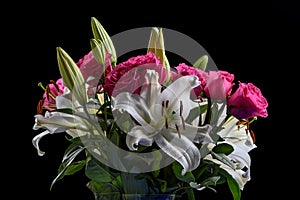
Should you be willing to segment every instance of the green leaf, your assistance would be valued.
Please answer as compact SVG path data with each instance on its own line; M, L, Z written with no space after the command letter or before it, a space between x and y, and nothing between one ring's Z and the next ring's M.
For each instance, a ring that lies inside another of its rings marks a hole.
M215 186L217 182L220 178L220 176L213 176L211 177L210 177L202 181L201 184L203 186L207 186L214 185Z
M64 153L63 160L62 158L62 163L66 162L71 158L72 158L74 154L77 154L78 156L78 152L76 151L80 151L79 153L85 148L81 145L83 145L79 137L78 137L75 139L74 137L72 143L67 147Z
M235 179L226 171L223 169L221 169L220 171L220 175L221 174L226 177L228 185L234 200L240 200L241 198L241 191L239 185Z
M88 182L87 187L93 192L95 196L99 194L99 193L104 194L116 194L116 196L119 196L120 192L120 190L112 184L111 183L107 183L97 182L92 180ZM118 199L117 197L116 199Z
M194 174L193 176L192 172L186 172L186 174L184 175L181 174L183 167L177 162L173 162L172 167L174 173L176 177L176 178L182 181L188 183L193 182L195 181Z
M158 150L154 148L152 152L152 155L154 159L153 162L153 166L152 164L153 168L152 173L154 177L157 177L160 173L160 166L162 158L162 155L159 150Z
M120 137L118 132L116 130L114 133L113 131L112 137L111 135L110 141L117 146L119 146L120 141Z
M203 186L202 185L195 182L190 182L189 185L193 188L199 191L200 191L206 188L207 187Z
M226 182L227 181L226 177L222 176L220 176L220 178L217 182L217 184L222 184Z
M51 184L50 189L51 190L54 184L59 180L63 178L68 168L73 162L74 160L77 156L79 154L85 149L83 148L79 148L77 149L70 154L70 155L66 157L68 158L64 158L65 161L60 165L59 169L58 174L54 179Z
M77 146L81 146L78 144L82 144L81 139L80 137L76 137L72 138L74 137L69 137L67 134L65 137L69 142L73 143L77 143Z
M122 188L122 184L123 185L121 176L120 175L116 177L117 178L113 180L112 183L112 184L118 188Z
M147 194L149 190L149 186L148 186L146 178L137 178L135 177L139 174L133 173L121 172L121 176L123 185L124 192L128 194L133 194L138 193L143 194Z
M68 175L72 175L81 170L85 165L85 160L82 161L72 162L70 165L66 166L66 162L61 163L59 167L58 171L60 175L61 176L57 177L56 183L59 180L63 179L64 177ZM61 173L62 172L64 173Z
M166 180L158 179L158 180L160 187L161 192L164 193L167 191L167 187L168 185Z
M200 154L203 158L204 157L210 153L212 151L208 148L209 144L207 143L203 144L202 144L200 148Z
M213 176L208 178L207 178L204 180L199 184L194 182L190 182L190 186L193 188L194 188L199 191L200 191L206 188L210 189L216 192L216 190L210 186L215 186L220 178L220 176Z
M108 168L100 166L100 163L97 163L95 159L92 159L87 162L87 165L86 169L85 174L88 178L97 182L110 182L115 179L114 178L108 170L109 170Z
M71 164L67 169L64 174L65 175L72 175L81 170L85 167L86 161L84 160L80 161L78 161Z
M91 20L91 24L93 35L96 40L100 40L103 44L107 52L111 54L112 55L111 58L112 63L114 66L117 62L117 60L116 51L112 41L110 37L99 21L94 17L92 17Z
M218 112L219 111L218 108L218 104L216 103L212 103L210 113L211 111L211 117L210 115L211 119L210 117L210 123L216 125L217 118Z
M185 121L187 122L185 123L192 123L198 116L199 118L200 112L200 107L193 107L195 108L191 109L189 114Z
M201 105L200 108L200 113L202 114L206 113L208 108L208 104L203 104L205 105Z
M106 101L108 102L104 102L100 107L98 113L100 111L105 112L106 109L111 105L111 101Z
M206 55L201 56L198 60L197 58L196 62L192 65L196 68L198 68L202 70L203 71L205 71L207 66L208 60L208 56Z
M233 153L234 147L233 149L232 145L226 143L222 143L217 145L211 150L216 153L218 153L216 154L222 153L226 155L229 155L232 151Z
M210 124L214 125L213 130L211 131L217 132L221 129L224 122L225 122L226 116L227 116L225 112L226 112L226 107L227 109L226 102L224 101L221 102L213 100L211 103L212 103L211 110L211 115Z
M193 188L188 187L188 188L185 189L187 195L187 199L190 200L195 200L195 196L194 193Z
M199 167L195 170L192 172L195 178L195 180L197 180L204 174L207 169L206 168L208 167L204 166L200 166L202 167Z
M72 59L62 48L58 47L57 48L57 57L58 65L64 84L72 93L80 105L84 105L87 101L87 96L85 84L84 79L78 67L74 61Z
M233 162L223 153L218 153L218 154L213 152L212 150L211 154L214 158L222 162L227 165L233 169L234 169L236 168Z

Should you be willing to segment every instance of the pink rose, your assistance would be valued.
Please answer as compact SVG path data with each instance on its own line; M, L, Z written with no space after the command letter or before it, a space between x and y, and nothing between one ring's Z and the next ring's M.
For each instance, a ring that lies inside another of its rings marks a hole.
M197 68L189 66L184 63L182 63L175 67L176 71L177 69L178 75L175 79L180 77L181 76L192 75L196 75L201 83L200 84L200 85L195 88L194 89L195 95L198 96L202 96L202 93L204 88L206 84L205 77L206 72L203 71Z
M56 108L56 97L62 94L63 94L64 88L66 86L64 86L62 78L61 78L54 82L54 81L46 86L46 90L44 94L43 95L42 108L46 109L50 111L55 110Z
M230 113L237 118L241 119L246 118L251 118L260 116L261 117L267 117L268 115L267 111L268 103L266 99L262 94L259 88L256 87L256 86L251 83L245 84L247 83L243 83L239 82L239 86L237 89L231 96L227 102L227 105Z
M90 51L90 52L80 59L78 60L77 65L79 67L82 74L85 80L90 76L93 76L99 78L102 76L102 67L96 60L93 55L92 51ZM113 70L112 69L111 62L110 63L111 54L107 53L106 55L105 64L105 72L108 73Z
M97 90L99 90L101 89L101 85L98 85L99 81L99 80L103 75L103 71L102 67L96 60L93 55L92 51L91 51L87 54L76 63L78 67L79 67L84 79L85 80L86 80L89 85L88 94L95 94L96 90L97 85L98 86ZM110 60L111 56L112 55L108 53L106 54L105 65L105 74L107 74L112 71L112 68ZM97 79L94 79L87 81L89 77L94 77Z
M141 55L134 57L132 57L126 61L119 64L109 73L106 75L104 83L104 89L110 96L115 96L122 92L139 93L141 87L145 82L145 76L147 69L151 69L156 70L159 74L159 83L163 83L167 76L167 72L160 61L158 57L156 57L154 53L150 52L145 55Z
M219 100L223 100L231 94L232 88L234 84L233 82L234 78L234 75L229 73L229 72L218 70L220 71L209 71L208 73L204 74L206 82L204 89L206 96L212 99Z

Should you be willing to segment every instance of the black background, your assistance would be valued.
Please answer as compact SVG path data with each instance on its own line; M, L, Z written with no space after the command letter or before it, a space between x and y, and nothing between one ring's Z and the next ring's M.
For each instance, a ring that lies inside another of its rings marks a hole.
M15 153L5 153L11 159L7 159L5 173L10 176L7 186L17 192L9 193L17 198L32 199L59 199L88 200L94 198L85 185L87 181L82 172L68 177L58 182L50 192L49 189L51 182L55 176L66 146L63 134L52 135L44 137L40 142L40 146L46 153L43 157L39 157L30 140L38 133L32 130L37 103L43 92L36 84L41 81L45 84L51 79L56 80L59 76L56 58L56 47L61 46L76 61L90 51L89 41L92 37L90 22L91 17L96 17L102 24L109 34L113 35L132 28L157 26L172 29L183 33L194 39L203 46L213 59L219 69L226 70L234 74L237 80L244 82L252 82L260 88L269 103L269 117L265 119L260 118L253 127L255 132L258 147L249 153L252 159L251 174L252 178L246 185L242 194L242 200L262 199L262 194L267 194L274 191L279 177L286 176L281 174L272 175L278 165L278 161L274 152L275 145L281 140L280 133L281 129L274 116L278 115L280 101L282 97L278 91L282 84L278 77L285 77L286 65L290 61L287 45L296 41L291 39L297 32L295 27L299 25L299 16L293 4L273 1L272 4L252 3L202 3L174 3L164 6L157 2L148 2L135 4L111 2L105 4L98 2L68 7L63 7L59 4L40 6L21 12L15 12L11 17L7 17L7 29L13 30L7 40L14 53L9 53L9 61L18 66L10 68L18 85L10 87L13 96L17 99L16 106L10 109L22 113L22 117L13 115L9 121L16 134L9 138L17 145L9 143L9 148ZM222 185L216 194L210 191L203 191L196 196L200 199L217 199L226 200L232 199L226 187Z

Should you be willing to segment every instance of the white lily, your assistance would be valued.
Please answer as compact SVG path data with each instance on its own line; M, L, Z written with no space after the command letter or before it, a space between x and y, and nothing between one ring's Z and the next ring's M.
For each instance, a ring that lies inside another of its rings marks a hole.
M52 134L53 133L59 133L67 131L73 129L78 129L83 131L87 131L89 130L86 124L87 124L86 120L78 116L71 114L64 113L58 112L50 112L46 111L45 115L35 115L35 123L33 127L34 130L37 130L41 128L46 129ZM79 135L75 135L69 134L73 137L75 137Z
M223 127L225 128L218 132L218 135L224 139L225 139L226 142L234 145L239 147L240 148L244 151L248 152L255 148L256 148L256 146L253 141L251 136L246 130L247 126L245 125L237 125L238 121L238 119L232 116L227 119L227 120L223 125Z
M46 130L39 134L35 136L32 140L33 145L37 149L38 153L40 156L44 155L44 152L40 150L39 145L39 141L46 135L56 133L61 133L65 132L72 136L74 138L78 136L84 135L88 133L90 127L87 127L87 122L84 121L84 119L75 115L57 112L50 112L46 111L45 116L39 114L35 116L35 123L33 127L34 130L42 129L46 129Z
M200 84L200 82L196 76L184 76L176 80L163 90L161 92L161 86L158 81L158 73L153 70L148 70L145 77L146 79L146 85L142 87L140 95L123 92L116 96L114 100L113 110L119 110L128 112L138 123L127 133L126 143L130 150L137 151L137 145L151 146L155 142L164 152L177 161L183 166L182 174L184 175L186 172L191 171L199 166L201 157L200 152L193 142L195 141L199 142L209 138L209 133L211 129L210 125L200 126L195 126L185 123L185 120L189 113L192 106L192 102L190 98L190 93L192 89Z
M224 128L217 133L225 140L221 143L226 143L231 145L234 150L227 157L235 163L235 169L218 160L213 158L210 154L204 158L210 160L220 165L220 167L227 171L238 183L241 189L243 189L246 182L250 180L250 173L251 159L248 153L250 151L254 148L257 148L253 141L251 136L246 130L246 125L237 125L238 119L232 116L227 119L227 120L223 125ZM214 145L210 143L210 149L212 149Z
M75 113L67 113L55 111L51 112L46 111L44 115L39 114L35 115L35 123L32 130L46 129L46 130L37 135L33 138L32 142L34 146L37 150L40 156L44 155L44 152L40 150L39 145L39 140L46 135L56 133L65 133L65 132L74 138L88 134L93 128L90 122L92 116L94 116L92 112L90 116L89 113L84 112L82 107L71 94L69 89L65 88L64 94L56 97L56 105L57 109L70 109ZM88 111L96 110L96 108L92 108Z

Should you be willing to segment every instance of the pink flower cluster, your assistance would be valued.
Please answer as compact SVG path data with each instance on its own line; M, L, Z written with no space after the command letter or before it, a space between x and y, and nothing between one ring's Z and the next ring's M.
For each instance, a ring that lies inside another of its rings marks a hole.
M245 83L239 82L238 88L233 92L234 80L234 75L226 71L221 71L223 70L205 72L197 68L192 67L185 64L180 64L179 66L175 67L179 75L183 76L190 75L196 75L199 79L201 81L201 85L194 89L195 94L200 97L206 97L217 100L227 100L227 106L230 113L234 116L239 119L251 118L256 117L262 117L266 118L268 115L267 109L268 103L266 99L262 94L261 90L252 83Z
M235 92L231 95L227 102L228 108L230 110L231 114L238 118L250 118L258 116L266 118L268 115L267 109L268 105L268 103L266 99L262 94L261 90L258 88L252 83L245 83L239 82L239 86Z
M234 75L229 73L228 72L219 70L220 71L213 71L205 72L197 68L189 66L184 63L182 63L175 67L178 73L175 77L176 78L180 77L181 76L192 75L196 75L201 83L198 87L194 89L196 96L200 96L201 97L205 96L209 98L220 100L222 100L226 98L231 93L233 85Z
M129 58L128 60L119 64L109 73L105 77L104 86L104 90L111 96L115 96L122 92L139 93L141 88L145 83L145 75L148 69L156 70L159 74L159 83L163 83L167 76L167 72L159 58L155 56L151 51L145 55L141 55L134 57Z
M246 119L256 117L267 117L268 115L267 108L269 104L258 87L251 83L245 83L239 82L237 89L233 90L235 84L234 79L234 75L226 71L221 70L215 71L210 71L206 72L194 67L186 65L185 63L180 63L178 66L174 67L177 72L172 72L171 77L171 81L175 80L181 76L194 75L198 77L201 83L198 87L194 88L195 95L199 98L204 97L216 100L226 100L228 111L238 119ZM148 69L156 70L159 74L159 83L163 84L167 77L167 71L160 60L151 52L147 53L147 54L129 58L127 61L123 62L112 68L110 62L110 54L107 55L107 61L105 65L104 90L106 92L111 96L115 96L122 92L127 92L139 94L140 89L145 83L145 75ZM51 110L55 109L55 97L58 95L63 93L64 86L61 78L55 83L47 84L47 89L44 94L43 102L42 104L44 108ZM90 52L77 62L77 64L85 78L92 73L101 76L102 72L99 65L93 57L92 52Z
M46 85L45 91L43 95L43 99L39 102L38 107L38 113L42 113L43 111L41 110L46 109L50 111L57 109L56 108L56 97L62 94L63 94L64 88L66 86L64 86L62 78L59 78L56 82L52 81L49 82L52 82Z
M89 52L89 53L85 55L80 59L76 63L79 68L83 76L84 80L86 80L90 86L88 90L88 94L95 94L95 92L100 90L102 85L98 85L99 80L98 79L94 79L89 81L87 81L89 76L99 77L100 78L101 77L103 73L103 69L96 60L93 55L92 51ZM55 100L57 96L63 94L64 88L66 86L64 86L62 78L59 78L56 82L52 81L46 86L45 91L43 95L43 99L39 102L38 107L38 113L42 113L44 108L45 109L51 111L56 109L56 102ZM105 64L104 69L105 67L105 72L106 74L112 71L111 61L110 63L111 54L107 53L106 55Z
M194 88L195 95L199 97L205 97L217 100L227 100L227 106L230 113L240 119L258 117L267 117L268 115L267 111L268 103L266 99L262 94L259 88L257 88L253 83L243 83L239 82L238 88L233 92L234 80L234 75L226 71L221 70L205 72L197 68L182 63L175 67L178 73L172 73L171 77L171 81L183 76L190 75L196 75L199 79L201 83L198 87ZM149 52L148 54L134 57L116 66L105 78L105 83L104 90L110 95L115 96L121 92L125 92L138 93L140 88L145 82L144 76L147 69L151 68L156 70L160 76L159 82L163 83L167 76L167 73L159 59L155 57L154 53Z

